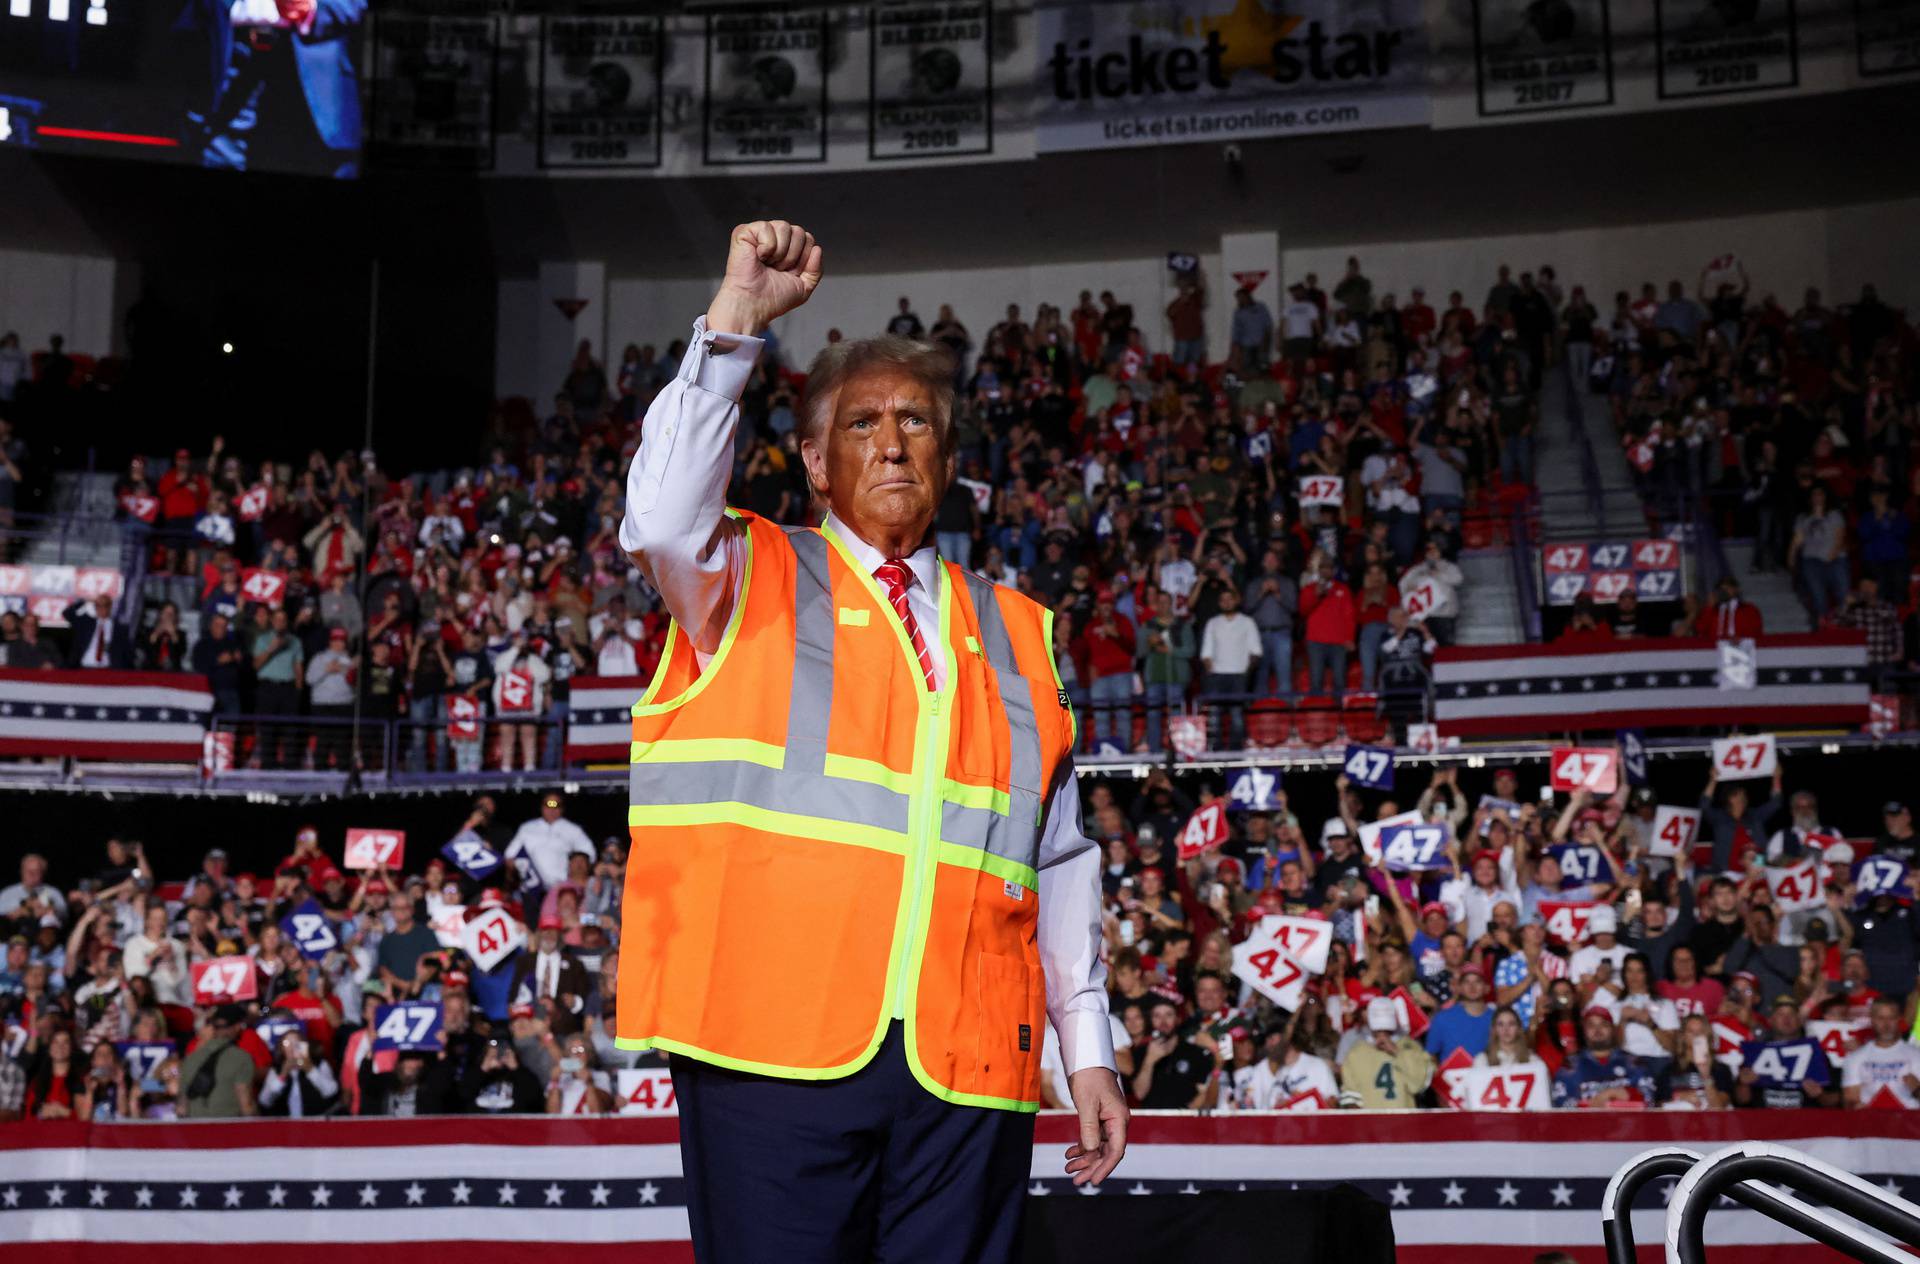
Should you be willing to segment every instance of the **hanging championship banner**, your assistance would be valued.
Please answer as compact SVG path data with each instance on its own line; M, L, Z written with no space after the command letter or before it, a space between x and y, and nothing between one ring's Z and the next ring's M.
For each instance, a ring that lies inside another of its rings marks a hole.
M820 10L717 13L707 16L703 162L710 166L821 162L826 158L827 86L825 67L825 14Z
M494 161L493 124L498 22L494 17L382 14L373 19L373 78L367 150L370 159L396 166L421 166L470 170L491 170Z
M661 77L663 46L662 22L658 17L609 16L605 17L549 17L542 21L538 105L539 163L542 168L651 168L661 161Z
M1661 99L1698 97L1792 87L1799 83L1794 0L1655 0L1658 35L1658 94Z
M1613 104L1609 0L1475 0L1474 11L1479 114L1483 117L1544 112Z
M1329 0L1168 0L1164 4L1118 7L1084 1L1035 7L1037 69L1035 139L1040 152L1208 141L1425 124L1432 118L1427 88L1428 38L1422 7L1413 0L1382 0L1360 7Z
M1863 77L1875 77L1920 72L1920 0L1856 0L1854 8L1857 38L1858 70Z
M870 64L869 156L874 159L992 153L991 4L986 0L929 4L908 2L873 8L869 23Z

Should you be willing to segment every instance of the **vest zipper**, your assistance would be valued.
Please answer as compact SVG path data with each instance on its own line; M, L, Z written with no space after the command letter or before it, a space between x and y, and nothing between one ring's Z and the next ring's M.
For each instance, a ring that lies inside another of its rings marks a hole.
M938 692L929 693L922 764L923 770L919 801L911 806L915 814L910 825L908 863L912 870L912 877L907 929L901 944L893 1011L894 1019L906 1020L906 997L919 939L919 912L926 857L931 848L927 825L929 812L934 812L939 801L938 772L945 767L945 751L937 745L942 698ZM937 829L938 815L933 817Z

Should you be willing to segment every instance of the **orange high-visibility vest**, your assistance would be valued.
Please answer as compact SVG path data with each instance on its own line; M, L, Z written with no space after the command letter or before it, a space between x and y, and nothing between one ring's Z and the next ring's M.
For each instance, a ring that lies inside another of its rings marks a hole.
M1054 667L1050 610L945 561L938 569L938 625L921 631L946 643L947 682L934 693L882 588L829 529L784 528L747 513L729 511L746 526L745 578L727 630L704 673L683 630L671 626L660 666L633 713L629 857L622 918L615 1042L623 1049L657 1048L734 1069L817 1081L850 1075L873 1057L892 1019L903 1019L907 1064L928 1091L957 1104L1037 1111L1046 990L1037 952L1038 854L1046 795L1073 742L1073 719Z

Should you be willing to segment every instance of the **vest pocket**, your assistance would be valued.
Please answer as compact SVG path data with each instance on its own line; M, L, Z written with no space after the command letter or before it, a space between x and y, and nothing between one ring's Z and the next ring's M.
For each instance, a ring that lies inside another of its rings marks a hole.
M1043 1039L1044 1005L1040 999L1043 982L1040 970L1019 958L983 952L977 958L979 997L976 1084L969 1090L988 1096L1031 1100L1033 1094L1028 1088L1040 1059Z

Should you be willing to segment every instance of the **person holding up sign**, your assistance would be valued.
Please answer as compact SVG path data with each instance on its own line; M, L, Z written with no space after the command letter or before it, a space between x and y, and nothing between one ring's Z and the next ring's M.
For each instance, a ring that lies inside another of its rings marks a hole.
M1790 993L1775 997L1768 1018L1768 1039L1745 1042L1741 1047L1742 1059L1733 1097L1740 1106L1758 1105L1772 1109L1838 1106L1841 1098L1828 1058L1818 1042L1805 1034L1799 1006Z
M1783 763L1776 758L1770 799L1756 807L1751 805L1745 784L1737 782L1728 787L1722 804L1715 803L1714 794L1719 782L1719 770L1711 769L1698 805L1706 832L1712 843L1711 866L1715 871L1724 873L1744 866L1746 853L1756 849L1769 837L1769 830L1774 819L1786 806L1782 795Z

